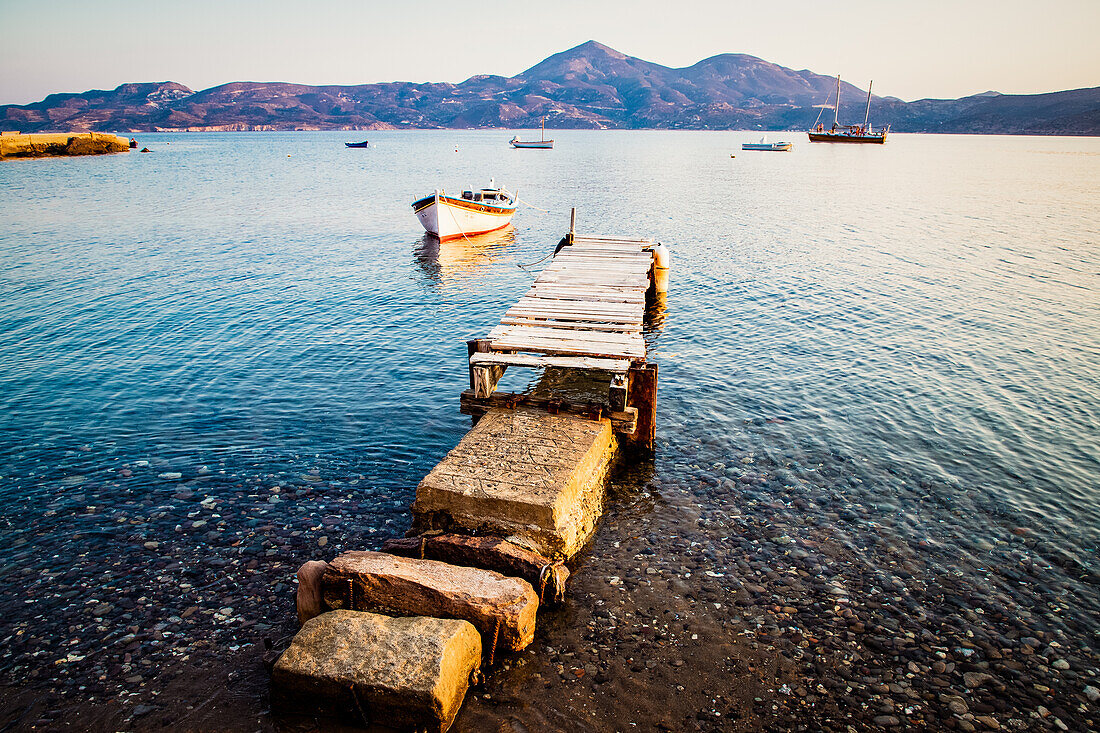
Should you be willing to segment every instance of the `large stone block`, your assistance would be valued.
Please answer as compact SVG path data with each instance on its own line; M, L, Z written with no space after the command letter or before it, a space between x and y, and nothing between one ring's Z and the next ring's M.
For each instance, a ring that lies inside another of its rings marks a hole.
M329 563L322 580L323 597L326 606L335 609L371 610L400 615L414 615L462 619L470 622L480 631L486 646L500 651L518 651L529 645L533 639L538 602L534 589L526 581L483 569L450 565L443 562L400 557L378 552L353 551L344 553Z
M365 726L377 725L404 730L447 731L460 707L471 679L481 663L481 639L472 625L462 620L419 617L393 618L378 614L338 610L308 620L276 663L272 673L272 705L282 712L345 717Z
M493 410L486 413L460 443L420 482L413 508L416 530L461 528L467 531L527 540L538 553L555 558L570 558L580 550L593 533L603 509L605 479L616 448L610 420L595 421L564 414L553 415L535 410Z

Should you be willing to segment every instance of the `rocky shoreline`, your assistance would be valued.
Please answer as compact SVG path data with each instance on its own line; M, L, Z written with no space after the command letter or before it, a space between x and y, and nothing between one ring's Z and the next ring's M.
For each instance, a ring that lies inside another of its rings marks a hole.
M594 542L576 566L565 608L542 615L533 647L502 662L483 687L472 690L453 730L755 730L1090 730L1100 725L1095 593L1096 577L1049 561L1036 527L1006 525L990 538L969 535L964 505L910 522L904 514L882 513L859 499L866 487L838 472L808 492L798 466L775 466L747 456L728 465L701 467L686 462L629 472L613 481L613 502ZM299 563L350 549L375 549L408 526L408 498L317 473L246 473L199 466L170 470L135 460L100 477L69 476L67 489L43 511L25 510L5 518L0 666L5 729L178 729L180 719L202 730L309 729L309 722L275 721L268 710L264 652L281 647L295 630L293 574Z
M0 135L0 158L27 158L95 155L126 152L130 149L129 140L113 134L89 132L51 133L25 134L5 132Z

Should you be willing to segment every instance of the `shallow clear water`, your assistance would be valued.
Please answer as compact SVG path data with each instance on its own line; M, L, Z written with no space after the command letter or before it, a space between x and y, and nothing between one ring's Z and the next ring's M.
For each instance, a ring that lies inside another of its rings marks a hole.
M941 558L989 558L989 544L1026 531L1037 554L1064 570L1070 613L1096 624L1100 520L1100 139L894 135L885 147L812 146L796 136L792 154L741 152L753 133L556 131L554 151L511 151L507 132L370 132L371 149L346 150L342 142L362 133L270 133L141 135L153 154L3 163L0 171L0 576L59 567L86 549L123 541L112 506L177 523L172 497L183 485L225 502L223 529L280 515L270 487L311 486L328 497L347 546L406 529L415 484L470 427L457 408L466 380L464 339L484 335L533 276L518 266L544 258L567 228L569 207L576 206L581 233L653 236L670 246L674 265L667 309L647 336L661 375L655 485L731 493L747 502L792 489L810 503L789 510L792 523L811 515L841 542L868 523ZM469 242L435 243L424 237L408 204L433 189L486 185L491 175L523 199L513 230Z

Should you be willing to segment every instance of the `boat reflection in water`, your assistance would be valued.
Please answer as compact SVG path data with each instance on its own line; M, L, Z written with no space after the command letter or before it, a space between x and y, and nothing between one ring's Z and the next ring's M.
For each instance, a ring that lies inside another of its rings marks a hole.
M443 285L477 275L487 269L489 265L500 258L515 242L516 233L514 225L510 224L505 228L485 234L468 236L441 242L438 238L430 234L425 234L418 238L414 246L414 255L418 265L431 282Z

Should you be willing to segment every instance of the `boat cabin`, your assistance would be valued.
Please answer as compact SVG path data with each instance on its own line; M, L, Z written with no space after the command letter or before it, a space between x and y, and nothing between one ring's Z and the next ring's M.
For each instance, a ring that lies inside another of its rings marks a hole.
M483 189L479 191L463 191L461 195L462 199L478 202L510 202L509 196L502 189Z

